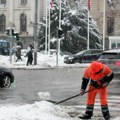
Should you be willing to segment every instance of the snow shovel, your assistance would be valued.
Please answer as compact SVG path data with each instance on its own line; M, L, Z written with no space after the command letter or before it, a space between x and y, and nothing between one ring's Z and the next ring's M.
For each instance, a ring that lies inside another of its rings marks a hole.
M47 93L42 93L38 94L41 99L55 104L59 104L71 99L76 97L80 96L80 93L65 99L60 101L56 101L50 100L51 98L50 94L46 92ZM84 94L92 91L96 89L95 87L94 89L88 90L84 92ZM45 98L44 96L45 94ZM99 89L99 88L98 87L98 89ZM42 95L41 96L41 94L42 94ZM46 98L46 96L47 96L47 97Z
M80 96L80 92L79 94L77 94L68 98L65 99L57 102L55 102L55 104L59 104L71 99L76 97ZM84 92L84 94L92 91L96 89L95 87L94 89L88 90Z
M58 102L56 102L54 101L55 104L59 104L66 101L76 97L80 96L80 92L79 94L77 94L68 98L65 99ZM100 86L98 88L94 88L90 90L85 91L84 94L92 91L98 89L103 88L104 87ZM105 87L106 87L106 86L105 85ZM52 101L51 100L51 102L52 102Z
M65 99L60 101L56 101L50 100L51 98L50 94L48 92L44 93L40 93L42 92L38 93L39 97L43 100L56 104L59 104L71 99L76 97L80 96L80 93ZM85 91L84 94L92 91L98 89L102 88L102 86L98 87L100 88L94 88L90 90Z

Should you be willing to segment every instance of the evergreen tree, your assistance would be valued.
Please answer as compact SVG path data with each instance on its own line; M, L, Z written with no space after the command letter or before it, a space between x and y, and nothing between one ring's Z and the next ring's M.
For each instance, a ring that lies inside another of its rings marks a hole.
M61 17L61 27L63 31L63 35L60 37L61 45L61 51L67 51L73 53L75 53L85 49L87 49L87 37L88 19L88 11L85 9L84 8L71 10L69 7L64 4L62 4ZM50 24L51 30L51 48L56 48L57 35L57 31L59 24L59 7L57 3L55 2L54 1L53 6L51 12L51 26ZM95 21L90 17L89 19L90 23L90 48L100 48L101 44L101 36L96 24L95 25ZM43 19L43 26L42 24L39 33L39 39L40 39L39 43L40 47L42 47L44 50L45 36L45 19ZM54 37L54 42L53 40Z

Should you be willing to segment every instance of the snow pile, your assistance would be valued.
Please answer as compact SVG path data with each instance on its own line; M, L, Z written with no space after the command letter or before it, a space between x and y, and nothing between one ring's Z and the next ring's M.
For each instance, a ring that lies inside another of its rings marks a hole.
M12 58L12 65L10 62L10 56L6 56L0 55L0 60L1 58L0 65L6 65L12 67L18 67L18 66L22 68L22 67L26 67L25 66L29 68L31 66L26 66L27 61L27 57L26 57L23 55L21 56L22 60L23 61L19 60L16 62L16 58L17 60L16 56L13 55ZM56 55L46 55L42 53L38 52L37 55L37 66L34 67L47 67L56 66ZM63 65L64 64L63 61L64 57L63 56L59 56L59 65ZM34 61L33 62L34 64Z
M55 105L49 102L43 101L39 101L41 102L35 102L34 104L18 105L6 105L2 106L1 104L0 111L0 120L81 120L77 117L70 117L69 114L70 113L77 111L71 107L62 106L58 105ZM113 120L120 120L120 117L116 117L118 118L112 119ZM93 118L92 120L98 120L99 118L98 116L97 118ZM80 113L79 111L79 115L82 115L81 111Z
M26 66L27 61L27 57L25 57L25 52L26 54L25 50L22 50L22 57L21 55L22 61L20 60L19 59L16 63L16 58L17 60L16 56L13 55L12 58L12 65L10 62L10 56L6 56L0 55L0 65L9 66L7 67L16 68L47 68L56 67L57 65L57 58L56 54L45 55L44 53L40 52L37 53L37 65L33 65ZM58 58L58 66L63 67L71 67L69 66L73 67L76 66L85 67L89 65L90 64L82 64L78 63L74 64L66 64L64 63L64 59L65 55L59 55ZM33 63L34 64L34 60Z
M50 100L51 98L50 93L48 92L39 92L38 95L41 101L42 100Z
M0 120L72 120L74 119L70 117L68 113L72 111L73 111L75 110L69 107L67 107L55 105L51 103L44 101L40 101L42 102L36 102L33 104L29 104L18 106L13 105L15 106L10 105L2 106L0 107L0 111L1 115L0 116ZM77 120L75 117L74 120Z
M115 118L117 119L113 119L116 120L120 120L120 117Z
M73 113L78 112L77 110L71 107L62 106L53 104L49 102L45 101L41 101L39 102L35 102L34 104L16 105L2 105L1 103L0 110L0 120L80 120L80 119L76 117L77 118L73 117L73 118L69 116L69 113ZM11 58L8 56L4 56L0 55L0 65L4 65L10 67L19 67L32 68L36 67L35 68L56 66L56 55L45 55L42 53L38 53L38 58L37 65L27 66L26 65L27 58L23 56L22 57L22 61L15 62L14 60L16 59L13 55L12 57L13 61L11 65L10 62L9 60ZM88 64L76 64L68 65L63 63L64 56L59 56L59 65L62 66L85 66L83 67L90 65ZM48 100L52 98L48 92L39 92L38 94L41 100ZM115 120L120 120L120 117L116 117L118 118L112 119ZM81 115L83 111L82 111L78 113ZM93 120L97 120L100 118L94 119L93 117Z

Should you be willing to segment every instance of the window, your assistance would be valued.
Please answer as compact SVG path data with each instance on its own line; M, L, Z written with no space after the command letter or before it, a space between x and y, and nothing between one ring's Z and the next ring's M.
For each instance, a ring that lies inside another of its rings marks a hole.
M86 56L91 55L91 51L86 51L84 54L84 56Z
M98 54L103 52L103 50L95 50L91 51L91 54Z
M24 6L27 4L27 0L21 0L21 5Z
M120 59L120 55L117 53L103 53L100 57L100 59Z
M0 31L1 33L5 32L6 24L6 20L5 15L1 14L3 15L0 15Z
M6 0L0 0L0 4L6 4Z
M117 48L117 44L116 43L112 43L111 46L111 48Z
M112 18L108 17L107 26L107 31L108 35L112 35L114 31L114 18Z
M20 19L20 31L22 32L26 32L27 28L27 18L25 14L23 14L25 13L21 14Z
M0 40L0 47L3 48L10 48L10 43L6 41L2 40Z

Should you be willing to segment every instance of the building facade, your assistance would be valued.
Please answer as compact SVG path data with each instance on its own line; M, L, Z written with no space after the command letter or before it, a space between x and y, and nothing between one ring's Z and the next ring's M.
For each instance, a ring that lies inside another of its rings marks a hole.
M104 48L108 49L113 48L115 46L120 47L120 21L119 23L120 19L120 0L91 0L90 14L92 17L96 22L98 26L99 30L102 36L105 29L105 38L106 38L105 42L105 46L107 46ZM74 6L76 3L81 7L88 7L88 0L68 0L69 2L70 7L76 7ZM104 9L104 2L105 4L105 12ZM105 21L105 24L102 23ZM109 42L110 44L108 47ZM104 24L105 26L105 27L103 26ZM105 14L105 18L104 16ZM117 41L116 40L117 37ZM116 42L114 42L115 40Z
M46 13L46 1L48 0L0 0L0 36L5 36L6 29L11 27L14 28L14 31L19 32L20 36L30 36L30 37L34 36L34 32L35 28L34 28L36 21L36 8L37 10L37 27L39 27L41 25L39 24L41 20ZM111 36L119 36L120 34L120 9L120 1L118 0L105 0L105 33L106 37ZM104 4L104 0L91 0L90 14L96 22L98 26L101 33L102 35L103 33L103 20L104 10L103 8ZM78 5L80 7L87 7L88 3L88 0L62 0L62 2L64 1L72 8L77 6ZM37 9L36 6L36 1L37 3Z
M32 36L33 34L35 19L35 8L36 10L35 4L35 0L34 1L30 0L0 0L0 35L5 35L5 31L6 29L11 27L14 28L15 31L20 33L20 35L25 36ZM90 13L93 17L96 22L97 20L97 23L99 27L101 33L102 33L103 11L103 0L91 0L91 8ZM37 18L38 24L42 18L45 14L46 8L46 0L37 0L38 4L37 2L38 7L37 14ZM87 0L68 0L68 4L72 7L75 6L75 5L77 1L80 6L87 6Z
M90 14L97 23L98 26L101 33L102 35L103 29L103 17L104 11L105 13L105 20L106 36L113 35L120 35L120 21L119 23L120 17L120 1L118 0L92 0L91 1ZM78 3L80 7L86 7L87 9L88 1L89 0L67 0L69 1L69 5L72 7L74 7L75 4ZM104 1L105 1L105 12L104 10Z
M38 4L37 9L38 7L37 12L37 20L39 24L40 19L43 17L45 4L44 1L45 0L0 0L0 36L5 35L5 32L7 28L12 28L10 27L14 28L14 31L19 32L20 35L25 36L33 36L34 25L35 21L35 9L36 11L35 1L37 1L37 6Z

